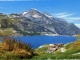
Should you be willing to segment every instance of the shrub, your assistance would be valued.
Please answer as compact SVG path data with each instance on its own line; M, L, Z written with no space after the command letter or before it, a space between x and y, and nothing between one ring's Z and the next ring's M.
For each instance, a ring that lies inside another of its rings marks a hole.
M0 46L2 46L2 50L7 51L14 53L15 53L15 57L16 56L19 58L30 58L34 56L35 55L34 50L31 45L31 44L26 43L20 40L17 40L12 37L3 37L2 41L2 45ZM9 57L9 56L8 55L8 57Z

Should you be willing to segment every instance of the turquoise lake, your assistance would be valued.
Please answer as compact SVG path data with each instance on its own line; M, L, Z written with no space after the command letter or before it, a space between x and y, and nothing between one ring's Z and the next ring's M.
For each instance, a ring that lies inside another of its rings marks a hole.
M54 44L61 43L65 44L71 42L73 42L77 40L77 38L72 36L25 36L23 37L16 37L16 38L21 40L22 41L27 42L25 43L30 43L31 44L33 48L37 48L42 45L47 44Z

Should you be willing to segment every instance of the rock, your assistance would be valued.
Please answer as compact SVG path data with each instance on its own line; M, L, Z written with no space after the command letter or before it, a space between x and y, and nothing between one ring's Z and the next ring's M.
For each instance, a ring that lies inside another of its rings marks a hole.
M65 48L61 48L61 52L65 52L67 50Z

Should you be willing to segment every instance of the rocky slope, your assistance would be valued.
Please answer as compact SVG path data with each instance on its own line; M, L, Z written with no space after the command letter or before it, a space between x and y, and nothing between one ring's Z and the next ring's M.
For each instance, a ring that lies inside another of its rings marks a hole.
M31 9L31 10L21 13L21 17L22 16L26 17L30 19L37 24L42 25L45 29L45 31L55 33L53 34L67 35L72 35L80 33L80 29L73 24L74 23L69 23L62 19L58 18L56 18L47 13L43 13L39 11L36 9Z
M33 35L48 34L53 34L68 35L74 35L80 33L80 29L73 24L71 23L69 23L62 19L53 17L53 16L47 13L43 13L35 9L29 9L31 10L27 11L17 14L18 13L14 14L11 14L7 15L2 13L0 14L1 28L6 27L4 28L13 28L13 30L17 31L15 32L21 35ZM8 20L12 21L11 22L10 21L8 25ZM6 26L4 22L6 21L6 23L7 21ZM9 27L8 26L9 24Z

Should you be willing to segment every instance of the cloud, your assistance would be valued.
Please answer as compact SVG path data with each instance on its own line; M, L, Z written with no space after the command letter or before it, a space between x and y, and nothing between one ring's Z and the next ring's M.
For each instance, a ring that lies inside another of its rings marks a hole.
M59 18L66 18L66 17L74 15L76 13L70 14L69 14L66 12L61 12L63 13L53 14Z
M68 22L72 22L75 23L77 23L75 22L80 23L80 17L65 17L67 18L62 18L68 21Z
M67 13L68 12L64 12L55 14L56 15L63 15Z
M72 20L80 20L80 17L68 17L64 19L66 19L69 20L67 19Z
M80 21L80 17L74 17L73 15L77 13L72 13L72 14L65 12L60 13L54 14L52 15L58 18L61 18L67 20L69 22L71 22Z
M76 26L80 28L80 24L75 24Z
M52 15L58 18L61 18L67 21L68 22L73 23L78 27L80 28L80 17L77 17L73 16L77 13L72 13L63 12L55 14Z

